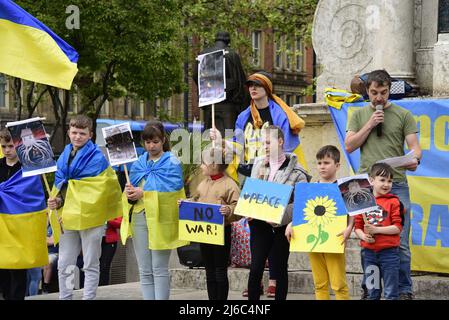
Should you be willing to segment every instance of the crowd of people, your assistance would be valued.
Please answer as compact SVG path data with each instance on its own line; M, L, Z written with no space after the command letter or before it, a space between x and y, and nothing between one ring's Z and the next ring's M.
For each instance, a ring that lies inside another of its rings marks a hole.
M128 181L122 190L124 195L123 207L110 214L103 212L117 202L117 177L110 174L110 167L101 151L92 141L92 122L88 117L79 115L70 120L68 134L70 141L57 163L54 193L50 194L47 202L49 210L62 210L60 221L62 228L57 246L54 241L51 226L47 230L49 265L27 270L1 266L2 289L5 299L23 299L27 294L37 294L38 282L42 280L42 292L48 292L56 263L58 272L60 299L72 299L73 288L66 284L81 253L84 276L84 299L95 299L98 285L109 285L110 266L117 245L119 227L123 241L131 235L139 271L143 299L158 300L170 299L169 261L172 250L188 243L178 239L178 203L186 198L181 164L170 150L169 140L161 122L154 120L148 122L142 133L145 151L131 167ZM187 200L221 205L220 213L225 217L225 246L201 244L201 252L205 266L207 289L209 300L226 300L229 292L228 270L231 242L231 223L241 218L233 213L246 177L294 186L299 182L335 183L340 165L340 153L337 147L330 145L322 146L316 154L316 166L319 176L314 179L307 172L298 134L306 123L274 94L271 75L265 72L258 72L248 77L246 84L251 98L251 104L238 115L235 125L235 136L232 140L222 140L220 131L211 127L210 137L217 143L203 151L201 168L204 179ZM391 78L385 70L377 70L368 74L365 85L370 104L353 113L347 129L345 148L347 152L361 150L361 163L359 172L369 174L377 204L383 210L383 219L368 224L360 214L354 218L348 216L347 227L339 235L345 244L353 230L360 240L362 265L364 272L363 291L365 299L381 299L382 288L368 284L366 280L373 266L378 267L384 284L383 293L384 299L413 299L410 263L409 233L410 229L410 200L405 170L416 170L420 162L421 152L417 137L417 126L412 113L388 101ZM292 237L293 196L279 225L249 217L251 261L248 281L247 294L249 300L260 300L262 278L267 259L275 283L272 295L277 300L286 300L288 292L288 262ZM350 299L346 277L344 253L314 253L309 254L316 299L330 299L329 285L339 300ZM0 183L7 181L21 169L9 132L2 130L0 140L4 158L0 159ZM92 178L103 178L109 189L107 206L97 198L76 199L75 181L85 183L84 188L99 188ZM378 160L403 155L404 142L415 151L416 161L404 168L392 168L385 164L376 164ZM240 164L236 165L230 150L241 150ZM100 216L86 209L90 205L102 208ZM377 129L382 125L382 135Z

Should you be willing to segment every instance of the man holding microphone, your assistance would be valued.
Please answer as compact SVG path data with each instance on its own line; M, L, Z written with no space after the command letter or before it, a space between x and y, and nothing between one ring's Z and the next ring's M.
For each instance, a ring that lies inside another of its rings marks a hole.
M350 153L360 148L361 155L359 173L368 173L372 165L380 160L404 155L404 140L409 149L414 151L414 162L405 167L394 168L394 178L391 192L399 197L406 210L403 223L404 225L401 233L400 254L399 289L400 299L405 300L413 299L413 295L411 275L411 257L409 244L410 222L410 203L409 188L407 183L406 170L415 171L420 163L422 154L417 135L418 129L412 114L407 110L388 101L391 84L391 76L384 70L375 70L368 75L366 86L370 104L355 111L349 120L345 142L345 150Z

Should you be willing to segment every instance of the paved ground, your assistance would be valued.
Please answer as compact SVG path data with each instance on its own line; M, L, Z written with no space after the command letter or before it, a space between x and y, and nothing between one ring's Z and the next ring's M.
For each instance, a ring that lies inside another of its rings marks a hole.
M97 300L141 300L142 298L138 281L133 283L129 283L100 287L97 289ZM170 300L207 300L207 293L205 290L187 289L172 289L171 292ZM314 300L314 295L302 294L297 294L289 293L287 299L290 300ZM28 297L29 300L58 300L58 293L53 293L53 294L33 296L34 297ZM246 300L246 298L242 297L241 292L234 291L230 291L229 296L229 300ZM74 300L82 300L82 290L76 290L74 294ZM274 300L274 299L261 296L262 300ZM353 299L357 299L357 297L353 297Z

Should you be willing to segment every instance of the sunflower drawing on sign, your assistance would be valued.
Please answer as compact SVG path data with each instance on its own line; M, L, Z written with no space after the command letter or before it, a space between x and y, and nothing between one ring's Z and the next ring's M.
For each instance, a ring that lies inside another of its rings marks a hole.
M330 224L335 218L336 210L336 202L333 200L328 198L328 196L323 197L316 197L315 199L311 199L307 201L306 206L303 210L304 212L304 219L313 226L318 228L317 234L309 234L307 237L307 243L313 243L313 246L310 251L313 251L318 244L322 244L329 240L329 234L325 230L325 226Z
M292 224L293 230L293 238L290 245L290 251L309 252L320 252L343 253L345 248L341 245L342 237L337 235L346 228L347 220L347 212L340 192L336 184L302 183L298 183L295 187L295 192L293 218Z

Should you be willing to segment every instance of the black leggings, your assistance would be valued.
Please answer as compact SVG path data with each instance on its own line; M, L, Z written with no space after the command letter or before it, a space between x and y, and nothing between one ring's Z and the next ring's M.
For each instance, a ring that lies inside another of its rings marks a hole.
M201 243L200 246L202 258L205 265L206 273L206 281L209 300L227 300L229 289L228 275L227 272L229 261L231 241L231 225L225 227L225 245L223 246Z
M288 271L289 243L285 235L286 226L274 228L266 222L255 219L249 222L250 230L251 263L248 284L248 300L260 300L260 284L262 279L266 261L271 252L270 266L276 276L276 287L275 300L285 300L287 296L288 286Z
M106 237L103 237L102 242L102 250L100 258L100 271L99 286L105 286L110 284L110 270L111 264L117 248L117 242L110 243L106 243L105 238Z
M27 269L14 269L10 270L2 269L0 272L0 284L2 288L3 296L5 300L24 300L25 298L27 286Z

